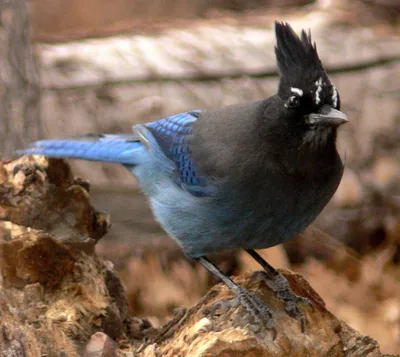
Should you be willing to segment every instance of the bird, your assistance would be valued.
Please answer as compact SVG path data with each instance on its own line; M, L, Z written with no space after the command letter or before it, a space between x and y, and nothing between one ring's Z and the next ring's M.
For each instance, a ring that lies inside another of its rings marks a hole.
M254 102L233 105L214 110L194 110L170 116L156 121L134 125L132 134L91 134L73 139L40 140L18 153L118 163L126 167L136 178L142 191L148 198L153 214L161 226L177 243L188 257L198 262L223 282L232 292L234 297L230 303L242 306L258 325L272 331L274 339L277 333L273 316L267 305L254 293L237 284L211 261L206 255L228 249L243 249L262 266L265 280L278 297L283 300L286 313L300 322L303 333L305 328L305 316L298 303L312 304L305 298L294 294L285 277L260 256L255 250L271 247L291 239L312 223L334 194L342 178L344 166L336 145L338 127L349 120L340 109L340 94L327 75L309 31L302 30L299 37L289 23L276 21L275 26L276 43L275 50L279 81L276 94Z

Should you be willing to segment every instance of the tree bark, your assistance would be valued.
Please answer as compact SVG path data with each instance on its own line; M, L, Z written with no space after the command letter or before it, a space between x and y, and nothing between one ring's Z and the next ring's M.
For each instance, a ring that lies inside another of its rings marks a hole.
M37 67L30 43L30 26L27 2L23 0L0 0L0 120L0 157L9 157L15 149L23 147L26 143L36 139L41 135L41 129L39 112L40 108L40 90Z

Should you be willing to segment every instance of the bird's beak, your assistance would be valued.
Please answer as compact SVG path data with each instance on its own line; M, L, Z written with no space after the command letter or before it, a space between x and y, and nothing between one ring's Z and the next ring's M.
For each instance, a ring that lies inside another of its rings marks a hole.
M340 111L335 109L328 105L323 105L319 113L312 113L307 116L306 122L311 125L320 125L320 124L329 126L333 126L335 127L344 124L348 122L347 115Z

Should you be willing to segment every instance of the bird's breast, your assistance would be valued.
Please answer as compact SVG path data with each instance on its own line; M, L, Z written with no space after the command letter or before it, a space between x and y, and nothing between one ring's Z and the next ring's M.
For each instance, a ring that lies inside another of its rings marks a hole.
M239 189L228 189L229 194L224 192L216 202L218 208L214 210L218 214L213 218L217 224L221 225L225 243L229 242L230 248L242 248L253 249L270 247L290 239L305 229L317 216L328 202L337 188L341 175L331 175L329 179L311 178L300 178L292 177L280 178L268 177L262 184L258 184L253 187L249 186Z
M341 178L341 174L318 178L268 175L262 180L250 180L243 183L231 182L224 182L216 187L216 194L211 197L196 197L185 191L168 178L155 179L152 175L154 182L149 195L152 208L156 218L164 228L181 246L188 255L194 257L222 250L235 248L254 249L267 248L283 242L293 237L304 230L317 216L332 196Z

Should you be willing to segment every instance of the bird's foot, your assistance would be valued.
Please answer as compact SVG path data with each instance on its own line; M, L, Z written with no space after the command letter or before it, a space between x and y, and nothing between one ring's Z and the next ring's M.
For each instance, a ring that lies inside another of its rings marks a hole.
M296 295L292 290L286 278L281 274L277 272L277 274L271 277L263 271L258 273L262 274L262 278L266 283L274 292L277 298L284 302L285 308L286 313L291 317L299 321L301 325L301 330L304 334L306 322L304 314L298 307L297 304L300 302L310 306L314 310L314 306L312 302L307 298Z
M246 289L239 286L234 290L236 296L231 299L222 300L215 303L208 311L211 318L213 318L217 310L222 310L226 311L232 308L236 308L241 305L248 313L255 323L250 322L248 321L251 327L256 326L253 330L256 334L263 328L271 330L273 334L273 339L277 337L277 332L272 315L269 309L260 298Z

